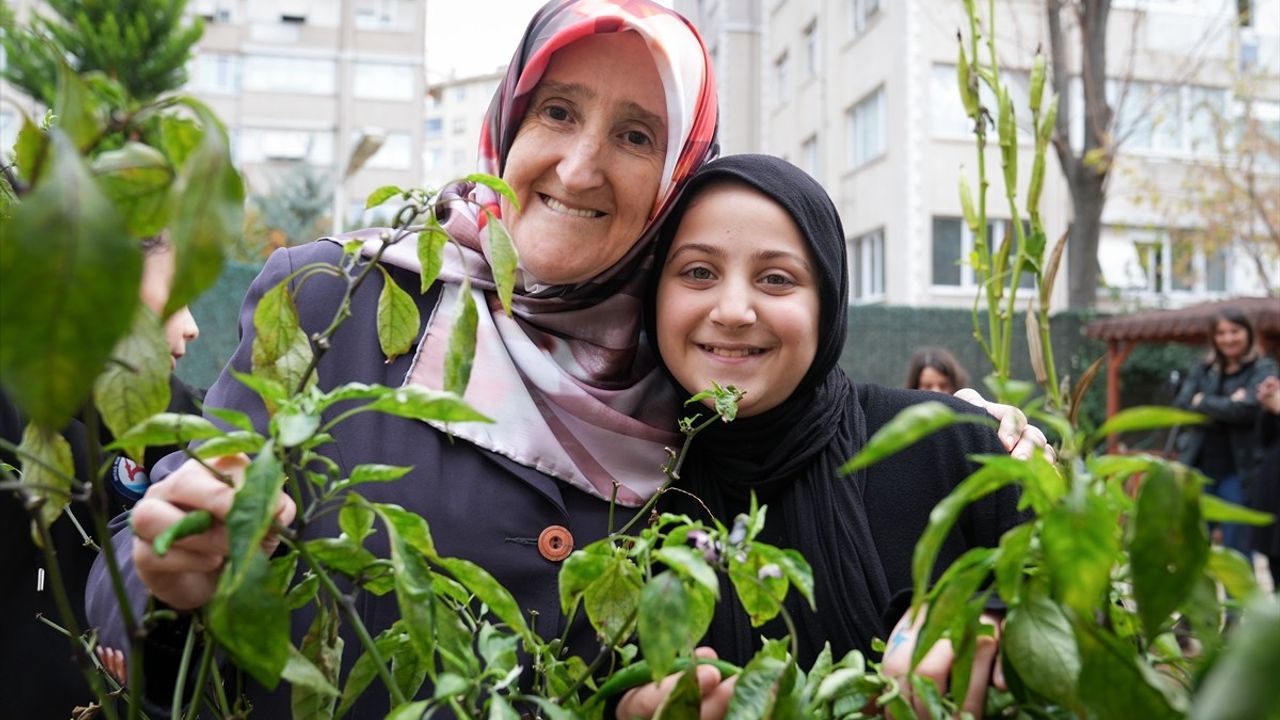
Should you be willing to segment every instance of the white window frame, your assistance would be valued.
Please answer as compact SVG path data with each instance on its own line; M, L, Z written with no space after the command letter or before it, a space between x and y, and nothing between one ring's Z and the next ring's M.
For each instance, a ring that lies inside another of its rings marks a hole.
M849 285L850 304L859 304L883 301L886 292L885 277L884 226L848 239Z
M888 0L848 0L847 7L848 36L852 38L862 35L882 10Z
M821 56L821 40L818 27L818 22L815 17L805 28L803 32L805 49L807 78L812 79L817 77L821 72L822 67Z
M814 134L805 139L801 145L800 157L801 162L799 167L821 183L823 168L818 136Z
M775 59L774 64L775 97L776 105L781 106L790 100L790 84L789 51L784 51Z
M856 171L885 156L888 148L885 105L886 101L885 86L882 84L862 97L846 111L847 154L846 159L849 171ZM876 119L877 130L874 147L864 147L862 141L864 126L872 116Z
M936 291L957 291L972 292L979 287L971 262L971 256L974 249L974 236L966 221L961 217L946 215L937 215L930 218L930 287ZM933 276L933 244L938 240L931 230L936 220L945 220L955 222L959 225L961 232L961 244L959 256L960 285L938 284ZM994 252L1002 241L1006 232L1010 229L1011 223L1008 219L998 218L988 218L987 222L991 229L991 242L995 245L988 250ZM1011 269L1014 252L1010 252L1010 271ZM1027 282L1025 273L1021 282Z

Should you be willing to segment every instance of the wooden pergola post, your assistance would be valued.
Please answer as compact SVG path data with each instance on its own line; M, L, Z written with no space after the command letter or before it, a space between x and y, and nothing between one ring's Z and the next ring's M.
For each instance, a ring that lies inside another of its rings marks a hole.
M1125 342L1118 340L1109 340L1108 345L1106 415L1108 419L1120 411L1120 368L1136 346L1136 342ZM1108 436L1108 453L1115 453L1118 446L1118 438L1115 434Z

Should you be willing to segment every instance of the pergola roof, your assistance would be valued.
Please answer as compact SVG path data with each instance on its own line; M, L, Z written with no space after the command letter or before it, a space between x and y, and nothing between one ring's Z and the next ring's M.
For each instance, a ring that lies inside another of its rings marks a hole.
M1253 321L1258 335L1271 338L1280 338L1280 298L1250 297L1204 303L1183 308L1116 316L1092 321L1085 327L1085 336L1102 341L1137 342L1179 342L1195 344L1208 342L1207 333L1213 317L1222 308L1235 307L1245 312Z

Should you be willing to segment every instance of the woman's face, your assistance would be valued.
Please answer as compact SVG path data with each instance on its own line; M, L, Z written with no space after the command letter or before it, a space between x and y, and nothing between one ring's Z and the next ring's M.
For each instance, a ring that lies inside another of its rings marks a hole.
M142 302L158 316L162 314L170 294L175 268L175 256L170 248L166 247L146 253L144 258L143 271L140 287L140 297ZM184 306L170 315L163 325L171 357L171 369L175 368L178 360L185 355L187 343L196 339L199 334L199 328L188 307Z
M1245 327L1224 319L1216 321L1214 336L1214 344L1218 351L1226 358L1230 360L1239 360L1248 350L1248 333Z
M631 31L594 35L577 41L555 52L531 99L506 160L504 179L513 187L523 209L517 214L504 203L502 210L525 271L546 284L577 284L601 273L622 258L638 240L655 206L667 149L666 97L652 56L640 36Z
M793 393L812 364L818 347L819 307L818 277L812 256L790 215L774 201L749 187L737 183L712 186L701 193L684 215L660 274L656 305L658 346L664 363L684 389L692 393L711 387L712 381L747 391L739 406L739 415L752 416L777 406Z
M932 391L946 394L950 394L954 393L956 389L949 378L943 373L932 367L926 366L921 370L917 385L918 389Z

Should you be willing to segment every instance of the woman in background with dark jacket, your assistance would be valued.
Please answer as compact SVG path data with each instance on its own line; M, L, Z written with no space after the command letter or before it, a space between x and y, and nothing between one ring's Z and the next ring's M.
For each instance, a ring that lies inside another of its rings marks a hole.
M1174 406L1204 414L1210 418L1210 423L1182 428L1177 445L1180 461L1203 472L1212 482L1206 489L1213 495L1238 505L1247 505L1250 488L1258 468L1261 452L1256 427L1259 408L1257 389L1263 379L1276 373L1275 363L1261 354L1257 347L1253 323L1241 310L1229 307L1217 312L1209 331L1211 351L1205 361L1194 368L1175 400ZM1222 544L1249 556L1250 547L1247 527L1236 524L1222 524Z

